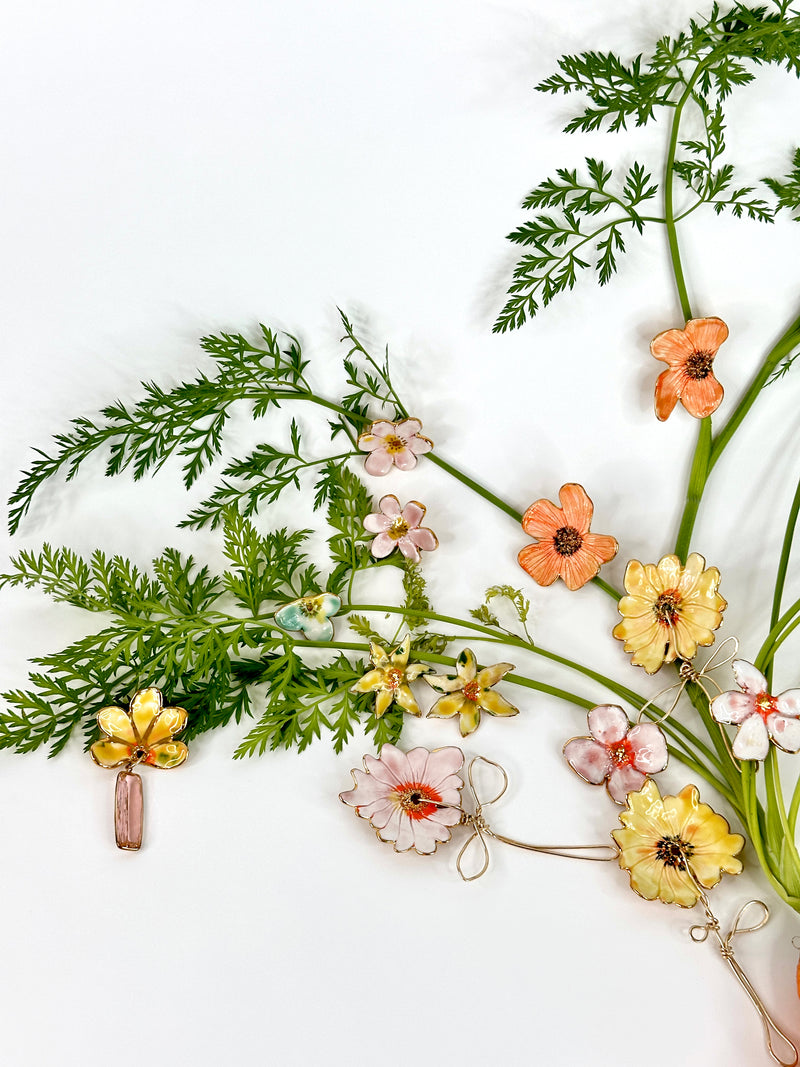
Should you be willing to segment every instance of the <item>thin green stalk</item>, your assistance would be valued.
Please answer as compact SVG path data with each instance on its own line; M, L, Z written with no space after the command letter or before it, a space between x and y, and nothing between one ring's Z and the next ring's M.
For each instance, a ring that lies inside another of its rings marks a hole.
M790 836L794 841L798 814L800 810L800 774L798 777L793 793L788 814L788 822L790 830Z
M775 640L764 658L764 664L768 669L778 649L790 635L800 624L800 615L798 615L789 626L787 626L779 636Z
M772 650L775 642L785 628L800 612L800 598L791 605L791 606L774 624L762 645L753 664L763 672L771 658Z
M664 189L665 219L670 255L676 287L684 318L687 322L693 317L683 271L678 241L674 207L674 166L679 137L680 122L684 106L691 97L693 87L703 68L703 64L698 64L675 107L673 115L665 169L665 185Z
M778 567L774 589L771 618L771 632L767 639L769 641L779 621L780 609L790 557L800 509L800 480L798 483L789 512ZM770 661L767 673L767 679L771 686L775 661ZM793 606L800 610L800 600Z
M710 454L712 438L711 417L699 420L699 430L687 490L686 501L676 542L676 554L685 564L689 551L689 547L694 526L708 475Z
M767 827L773 849L778 850L781 879L789 890L795 894L800 893L800 859L794 840L794 836L786 812L776 748L772 746L764 763L765 779L768 801L766 810L767 818Z

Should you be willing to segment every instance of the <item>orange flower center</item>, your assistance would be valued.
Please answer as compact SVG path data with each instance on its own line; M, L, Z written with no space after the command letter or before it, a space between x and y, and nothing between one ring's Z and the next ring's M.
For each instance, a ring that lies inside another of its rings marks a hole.
M759 694L755 701L755 709L765 721L772 714L777 712L777 699L769 693L764 692Z
M691 843L685 842L679 837L675 835L665 835L656 844L656 858L662 862L665 866L674 868L683 872L686 868L685 860L691 856L694 851L694 847Z
M685 366L685 371L689 378L696 380L700 380L705 379L711 373L714 357L712 353L705 351L695 351L687 360Z
M392 540L398 541L403 537L407 535L409 531L409 524L399 515L391 524L387 530L387 532Z
M653 605L653 611L659 623L666 626L673 626L677 623L679 616L678 608L680 603L680 596L677 589L672 589L666 591L659 595Z
M428 784L416 781L412 781L399 784L396 790L396 796L402 810L413 820L420 820L428 817L436 811L438 804L441 800L441 795Z
M481 691L481 687L477 681L473 680L465 684L462 691L465 698L473 702L477 702L479 696Z
M633 756L633 750L631 745L627 738L624 738L619 741L611 745L607 746L610 758L616 766L626 765L632 762Z
M387 435L384 439L384 449L390 454L395 454L404 450L406 446L405 440L395 435Z
M580 549L583 539L578 530L570 526L564 526L557 530L553 538L553 542L556 552L565 557L573 555Z
M400 669L396 667L386 670L384 685L386 689L395 690L399 688L403 680L404 672Z

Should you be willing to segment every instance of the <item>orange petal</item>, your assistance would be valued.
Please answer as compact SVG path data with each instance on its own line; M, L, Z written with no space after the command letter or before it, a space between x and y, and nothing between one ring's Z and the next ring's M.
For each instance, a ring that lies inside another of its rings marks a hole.
M699 380L690 378L684 383L680 396L681 402L689 413L697 418L705 418L714 412L719 406L723 398L724 392L722 387L713 374L709 374L705 379Z
M599 535L588 533L583 536L582 549L586 549L590 553L602 564L607 562L614 558L618 551L618 543L614 537L606 535Z
M593 506L592 502L581 485L574 483L566 483L559 491L559 497L567 524L573 527L581 534L586 533L590 527L593 511Z
M676 329L670 329L659 334L651 342L650 347L651 353L655 358L667 363L670 367L683 366L687 358L693 354L695 349L691 339L684 330Z
M723 342L727 339L729 331L727 326L721 319L714 317L690 320L686 325L685 332L692 344L694 351L705 352L713 356Z
M596 575L600 568L600 563L592 554L581 548L574 555L564 558L561 572L563 580L570 590L579 589Z
M659 375L655 388L655 412L658 419L663 422L669 417L674 409L679 397L681 383L684 375L681 370L670 368Z
M543 586L550 586L560 574L564 557L560 556L555 550L551 542L542 542L535 545L529 545L522 549L518 555L518 561L520 565L537 583Z
M522 518L522 529L532 537L543 538L551 537L557 530L565 525L564 512L547 499L540 499L535 502L527 509Z

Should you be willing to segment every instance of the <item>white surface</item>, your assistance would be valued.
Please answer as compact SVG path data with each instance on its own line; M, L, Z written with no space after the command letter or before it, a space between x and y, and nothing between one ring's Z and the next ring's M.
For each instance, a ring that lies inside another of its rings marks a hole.
M622 552L605 574L619 584L628 557L657 558L671 547L695 424L680 410L663 426L650 413L656 366L646 347L655 332L680 323L661 230L644 237L605 292L589 282L518 333L494 338L488 330L514 255L502 236L520 221L519 198L555 168L593 153L611 161L659 151L663 128L584 139L559 134L569 105L531 91L562 52L594 46L634 52L680 24L693 5L574 0L369 3L273 2L107 4L70 1L6 7L4 40L3 295L3 498L36 444L151 376L166 384L195 369L199 335L266 322L298 332L315 357L314 377L333 392L339 383L336 303L365 318L376 346L391 341L398 383L444 454L521 508L570 480L583 482L596 504L595 530L618 536ZM76 740L60 757L0 755L4 993L0 1005L3 1062L19 1067L55 1064L373 1064L723 1065L767 1063L755 1014L713 950L690 943L688 914L636 899L619 870L493 849L491 873L474 886L458 881L453 847L430 859L395 855L335 799L367 747L357 738L339 758L326 745L234 764L230 757L246 725L196 742L181 773L148 776L146 846L139 855L118 853L112 839L113 775L94 768ZM765 396L713 476L694 542L723 571L727 627L752 655L762 637L783 521L797 475L797 375ZM734 401L770 343L796 314L797 227L785 220L772 227L696 214L682 239L696 314L720 314L732 328L717 369ZM565 770L560 744L584 728L580 711L525 693L518 720L488 720L465 748L503 761L512 779L496 825L533 841L599 841L617 821L613 805ZM103 482L98 463L70 485L46 489L9 553L44 540L123 551L144 563L169 543L218 560L217 536L173 529L211 481L185 496L174 468L148 483ZM525 537L508 521L424 462L415 474L376 481L373 488L427 500L442 549L425 564L439 609L463 614L492 582L524 583L514 558ZM713 894L723 920L753 891L775 905L769 929L738 944L741 957L774 1012L800 1035L800 1010L793 990L798 918L771 897L748 849L749 871ZM645 690L647 683L608 635L615 613L594 587L575 595L530 585L538 638ZM756 177L797 142L798 83L770 70L736 99L730 140ZM1 686L24 685L27 658L59 648L88 624L82 613L21 590L2 595ZM453 723L411 722L406 742L459 743ZM798 682L788 646L776 673L781 688ZM518 661L528 672L569 685L569 676ZM688 776L674 764L661 782L679 789ZM273 519L296 522L296 503L288 498ZM573 689L593 700L605 694L574 680ZM243 419L231 450L248 437Z

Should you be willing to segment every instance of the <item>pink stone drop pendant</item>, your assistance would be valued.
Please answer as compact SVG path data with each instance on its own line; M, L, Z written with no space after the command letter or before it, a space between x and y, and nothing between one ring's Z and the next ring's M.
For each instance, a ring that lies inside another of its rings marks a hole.
M142 778L137 774L128 770L121 770L117 777L115 799L115 830L117 847L124 850L139 850L142 842L143 826L143 795Z

